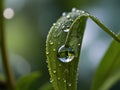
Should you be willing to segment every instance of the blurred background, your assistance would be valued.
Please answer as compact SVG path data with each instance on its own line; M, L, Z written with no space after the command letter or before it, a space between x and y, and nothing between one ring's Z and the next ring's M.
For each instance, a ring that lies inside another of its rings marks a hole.
M6 24L7 47L8 48L9 58L17 81L21 76L22 76L26 75L32 73L30 72L39 71L41 74L41 78L39 78L39 84L40 90L44 90L41 88L44 88L47 83L48 86L50 78L47 68L45 52L45 45L46 37L50 28L55 21L61 16L62 12L70 12L73 7L84 10L99 18L103 23L116 33L118 33L120 26L119 24L120 22L119 18L120 14L119 10L120 6L120 4L119 6L120 0L68 0L5 0L5 5L4 16L6 20L5 24ZM80 59L79 67L78 86L78 90L90 90L90 86L96 69L98 65L109 45L112 40L112 38L99 28L92 20L88 19L88 20L84 37ZM0 78L3 77L4 79L4 72L1 60L1 55L0 58ZM46 90L48 89L43 89Z

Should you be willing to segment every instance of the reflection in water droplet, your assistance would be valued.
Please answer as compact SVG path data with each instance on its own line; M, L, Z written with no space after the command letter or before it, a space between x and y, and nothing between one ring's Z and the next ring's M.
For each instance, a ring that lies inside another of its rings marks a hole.
M73 60L75 56L74 49L73 51L72 47L66 47L63 45L59 48L57 56L59 60L65 63L67 63Z
M64 29L66 30L62 30L65 32L69 32L69 29Z

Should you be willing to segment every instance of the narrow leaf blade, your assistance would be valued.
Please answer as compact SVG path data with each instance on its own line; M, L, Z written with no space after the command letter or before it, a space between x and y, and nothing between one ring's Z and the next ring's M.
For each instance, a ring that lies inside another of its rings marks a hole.
M100 64L98 67L98 69L96 71L93 81L92 86L92 90L98 90L103 84L110 76L112 74L117 70L120 68L120 43L119 43L116 41L114 39L107 51ZM120 38L120 35L119 36Z
M39 88L38 84L38 80L41 76L42 75L38 72L33 72L35 73L32 73L28 75L24 76L18 80L17 87L16 85L16 90L37 90Z
M50 31L47 38L46 45L46 51L48 66L51 78L51 81L53 85L55 90L76 90L77 88L77 74L78 64L80 52L83 36L85 27L88 14L83 11L78 11L80 12L71 12L63 16L54 24L50 30ZM74 57L76 57L70 62L65 62L65 63L60 61L57 56L58 56L58 51L61 46L64 46L62 45L66 45L66 47L72 47L73 50L75 55ZM69 32L64 31L67 29L69 29ZM67 28L62 28L65 27Z

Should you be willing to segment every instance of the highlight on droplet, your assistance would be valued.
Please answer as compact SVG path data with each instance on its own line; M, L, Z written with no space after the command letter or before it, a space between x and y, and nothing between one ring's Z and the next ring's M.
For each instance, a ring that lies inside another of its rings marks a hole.
M14 10L11 8L6 8L3 13L4 18L8 19L12 19L14 16Z

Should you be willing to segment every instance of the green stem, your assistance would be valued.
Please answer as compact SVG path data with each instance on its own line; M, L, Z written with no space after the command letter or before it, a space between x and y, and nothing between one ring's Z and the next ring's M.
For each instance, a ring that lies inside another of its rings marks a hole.
M101 22L95 17L91 15L89 17L99 26L107 33L111 36L117 41L120 42L120 37L119 39L117 35L116 37L116 34L109 29Z
M13 74L10 67L7 55L6 44L5 39L6 41L5 36L4 22L5 24L4 20L3 13L3 0L1 0L0 5L0 37L1 41L0 39L1 43L0 42L1 46L1 51L2 57L3 65L5 72L7 81L9 88L9 90L15 90L15 84Z

